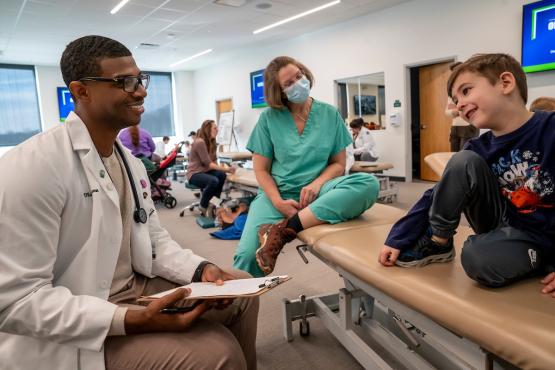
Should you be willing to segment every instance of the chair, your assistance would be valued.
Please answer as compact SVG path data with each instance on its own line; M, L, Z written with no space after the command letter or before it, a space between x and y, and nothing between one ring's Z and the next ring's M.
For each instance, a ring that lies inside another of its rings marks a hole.
M198 208L200 207L200 199L196 201L195 201L188 205L182 208L181 212L179 213L180 217L183 217L186 210L193 211L195 207ZM188 182L190 181L185 181L185 187L190 190L194 192L195 191L200 191L202 197L202 189L190 183Z

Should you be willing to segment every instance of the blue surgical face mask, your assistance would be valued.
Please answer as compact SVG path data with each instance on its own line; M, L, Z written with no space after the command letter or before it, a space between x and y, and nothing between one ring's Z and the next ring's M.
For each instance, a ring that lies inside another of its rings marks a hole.
M290 102L299 104L304 102L308 99L310 92L310 82L305 76L301 76L303 77L297 81L292 85L284 89L283 92L286 94L287 98Z

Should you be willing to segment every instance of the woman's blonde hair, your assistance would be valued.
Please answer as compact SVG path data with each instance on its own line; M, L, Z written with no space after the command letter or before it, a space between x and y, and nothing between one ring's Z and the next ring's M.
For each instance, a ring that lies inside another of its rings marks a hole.
M202 139L205 143L209 153L211 157L216 157L216 147L217 149L216 139L211 137L212 124L215 124L215 121L208 119L203 122L200 128L197 132L197 139Z
M310 70L304 65L293 58L286 56L280 56L272 60L265 69L264 76L264 94L266 103L271 107L280 109L286 107L288 100L279 83L278 76L278 71L290 64L292 64L299 68L304 75L309 80L311 89L314 83L314 78Z

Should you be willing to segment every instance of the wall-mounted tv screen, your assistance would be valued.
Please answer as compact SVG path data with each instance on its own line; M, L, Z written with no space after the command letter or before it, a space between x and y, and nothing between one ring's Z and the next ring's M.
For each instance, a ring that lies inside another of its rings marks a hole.
M250 73L251 100L251 104L252 108L268 107L264 99L264 78L263 80L264 73L264 69L253 72Z
M376 114L376 96L372 95L354 95L354 111L356 115L372 115Z
M523 5L522 51L522 66L525 72L535 72L555 69L555 0L545 0Z
M57 91L59 111L60 122L64 122L66 119L70 112L74 110L74 103L69 90L67 87L57 87Z

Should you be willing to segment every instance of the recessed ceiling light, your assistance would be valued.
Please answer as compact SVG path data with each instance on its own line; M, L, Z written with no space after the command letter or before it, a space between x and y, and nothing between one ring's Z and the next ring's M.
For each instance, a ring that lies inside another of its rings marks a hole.
M213 49L208 49L206 50L205 50L196 54L181 60L170 65L170 67L173 67L178 65L184 63L201 56L209 53L213 51Z
M255 34L260 33L270 29L281 25L300 18L308 15L325 9L332 6L339 4L342 0L336 0L331 2L330 2L318 7L309 10L291 17L282 20L272 24L256 30L252 32Z
M129 0L123 0L115 6L110 12L112 15L118 12Z
M247 2L247 0L215 0L214 3L220 5L235 7L240 7L244 6Z

